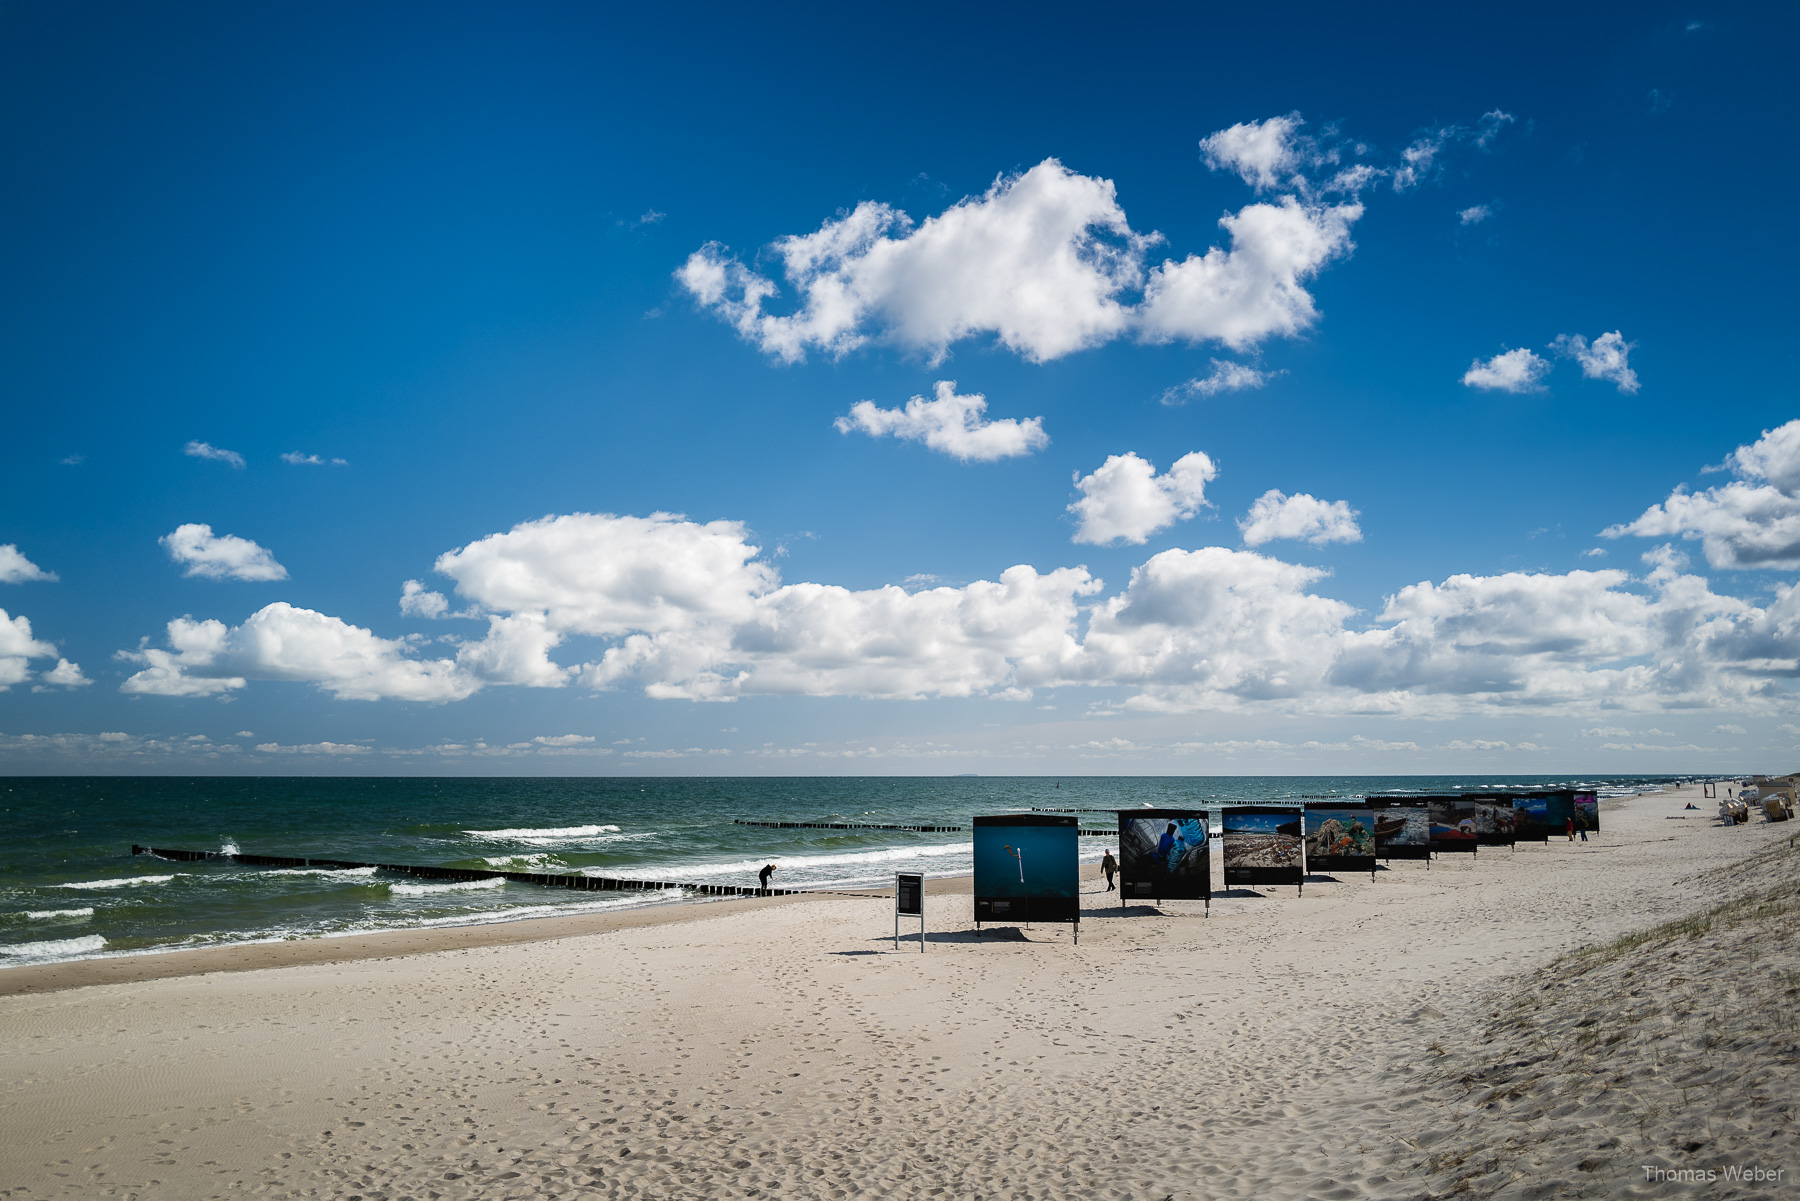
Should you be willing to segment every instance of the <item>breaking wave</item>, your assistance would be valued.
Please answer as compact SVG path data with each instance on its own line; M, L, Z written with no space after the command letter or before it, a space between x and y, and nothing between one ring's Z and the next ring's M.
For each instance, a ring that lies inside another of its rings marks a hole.
M69 918L82 918L91 917L95 911L93 907L35 911L26 911L23 915L26 919L37 920L43 920Z
M538 844L586 839L602 835L619 833L621 828L617 825L607 824L549 828L512 828L492 830L463 830L465 836L490 841L511 841Z
M257 876L319 876L342 877L363 877L372 876L378 869L374 866L352 868L308 868L264 869L257 872Z
M107 889L128 886L168 883L174 879L174 875L161 875L126 877L94 881L65 883L51 886L59 888L75 890L96 889Z
M392 883L388 885L390 892L401 895L427 895L460 891L483 890L503 887L507 882L503 877L496 876L487 879L453 882L438 884L420 884Z
M50 959L95 952L103 949L106 944L105 938L99 935L89 935L71 939L36 941L13 945L0 945L0 955L23 959Z

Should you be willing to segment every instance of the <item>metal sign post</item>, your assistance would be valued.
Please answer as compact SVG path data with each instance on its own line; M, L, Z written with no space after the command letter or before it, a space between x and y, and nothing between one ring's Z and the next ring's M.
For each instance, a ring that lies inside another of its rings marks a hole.
M894 941L896 951L898 947L900 920L902 916L917 916L920 921L920 949L923 954L925 950L924 886L924 875L919 873L897 873L895 889L895 908Z

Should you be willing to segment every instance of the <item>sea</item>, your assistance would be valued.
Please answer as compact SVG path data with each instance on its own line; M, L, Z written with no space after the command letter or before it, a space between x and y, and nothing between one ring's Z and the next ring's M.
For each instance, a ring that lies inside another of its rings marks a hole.
M1145 808L1207 808L1216 826L1220 809L1236 804L1300 803L1392 793L1586 785L1606 796L1666 788L1687 778L1671 776L1480 776L583 778L527 779L208 777L0 777L0 967L201 947L500 922L676 903L705 903L686 888L599 893L492 880L435 882L372 869L265 869L219 860L191 863L132 853L132 846L549 873L582 873L696 885L755 885L759 868L774 863L776 887L829 890L888 886L899 871L951 877L971 871L971 817L1043 810L1074 811L1088 830L1115 827L1115 810ZM957 827L955 832L748 825L747 821ZM1082 859L1097 861L1112 840L1082 837Z

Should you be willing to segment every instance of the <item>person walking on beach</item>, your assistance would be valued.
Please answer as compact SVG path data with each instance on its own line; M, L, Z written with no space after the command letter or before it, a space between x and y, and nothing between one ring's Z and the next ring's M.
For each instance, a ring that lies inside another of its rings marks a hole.
M771 863L764 866L759 873L759 887L764 890L769 889L769 878L777 869L776 865Z
M1575 839L1575 819L1571 816L1567 821L1567 839L1572 843Z
M1101 865L1107 881L1106 891L1115 891L1114 879L1118 866L1117 862L1109 848L1104 854Z

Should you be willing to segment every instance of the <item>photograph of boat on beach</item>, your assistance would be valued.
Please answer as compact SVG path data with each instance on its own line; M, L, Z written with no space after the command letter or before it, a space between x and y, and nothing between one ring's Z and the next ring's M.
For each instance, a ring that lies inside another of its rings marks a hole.
M1374 815L1377 853L1381 859L1429 859L1431 852L1430 817L1428 802L1421 798L1370 798L1368 803Z
M1211 891L1210 872L1211 850L1206 812L1191 810L1134 810L1119 812L1120 897L1147 897L1162 900L1209 898Z
M1001 921L1079 922L1078 818L1048 813L973 817L973 871L974 913L976 922Z
M1288 807L1238 806L1225 808L1222 813L1222 842L1226 886L1300 884L1304 876L1303 817L1300 809Z
M1310 871L1374 872L1376 864L1375 813L1368 806L1308 806L1304 811L1306 867Z

